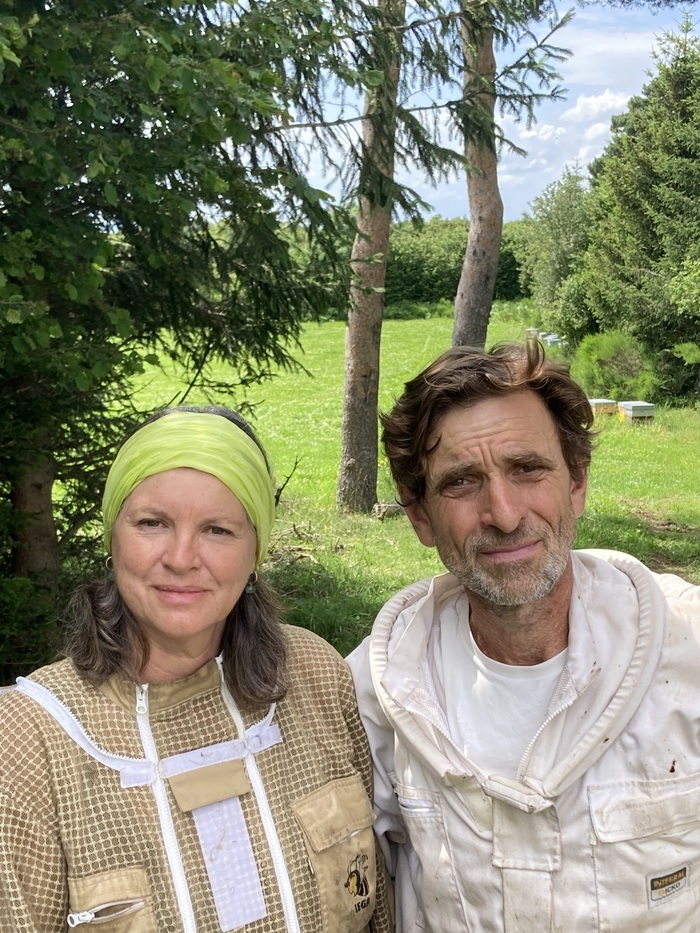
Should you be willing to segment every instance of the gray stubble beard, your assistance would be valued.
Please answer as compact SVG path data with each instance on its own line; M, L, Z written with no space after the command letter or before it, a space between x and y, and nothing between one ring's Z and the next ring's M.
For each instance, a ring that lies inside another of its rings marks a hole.
M471 543L467 555L457 553L454 549L442 547L438 542L438 552L445 566L460 582L468 593L472 593L495 607L511 608L539 601L550 593L566 569L576 530L576 518L572 508L560 521L555 534L550 531L546 534L530 525L523 526L512 534L494 535L483 535ZM482 550L502 546L511 546L519 541L531 540L538 536L548 547L541 565L537 569L526 566L516 567L505 565L501 568L502 575L484 571L477 562L478 555Z

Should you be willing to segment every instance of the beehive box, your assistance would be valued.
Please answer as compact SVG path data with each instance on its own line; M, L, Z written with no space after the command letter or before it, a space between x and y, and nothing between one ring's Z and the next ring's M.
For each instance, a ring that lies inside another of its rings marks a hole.
M612 415L616 414L618 410L618 405L615 400L599 398L595 398L593 399L588 399L594 414L595 415L601 414Z
M618 402L618 413L620 420L627 421L646 421L654 419L654 404L636 399L635 401L624 401Z

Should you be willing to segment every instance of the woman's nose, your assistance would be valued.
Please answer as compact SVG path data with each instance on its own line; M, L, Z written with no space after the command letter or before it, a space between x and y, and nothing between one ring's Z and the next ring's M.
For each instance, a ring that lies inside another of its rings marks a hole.
M177 572L185 572L198 566L200 559L197 535L188 532L174 531L169 540L163 558L163 563Z

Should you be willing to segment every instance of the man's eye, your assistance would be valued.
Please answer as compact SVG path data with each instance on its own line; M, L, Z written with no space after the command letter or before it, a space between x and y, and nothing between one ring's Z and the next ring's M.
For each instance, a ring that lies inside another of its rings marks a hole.
M541 473L544 469L543 465L539 464L531 463L526 464L522 464L518 466L516 472L521 474L525 474L527 475Z
M473 476L459 476L447 480L440 485L440 492L444 495L468 493L469 491L477 488L479 482L477 478Z

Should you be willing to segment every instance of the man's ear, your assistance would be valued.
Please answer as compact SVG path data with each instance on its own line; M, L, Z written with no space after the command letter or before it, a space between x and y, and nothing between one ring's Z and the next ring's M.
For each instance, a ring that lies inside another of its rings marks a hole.
M422 501L404 506L404 509L421 543L427 547L431 547L435 546L435 541L432 529L432 524L428 514Z
M587 492L588 474L586 471L580 480L572 480L570 493L572 504L576 518L580 518L584 514Z

